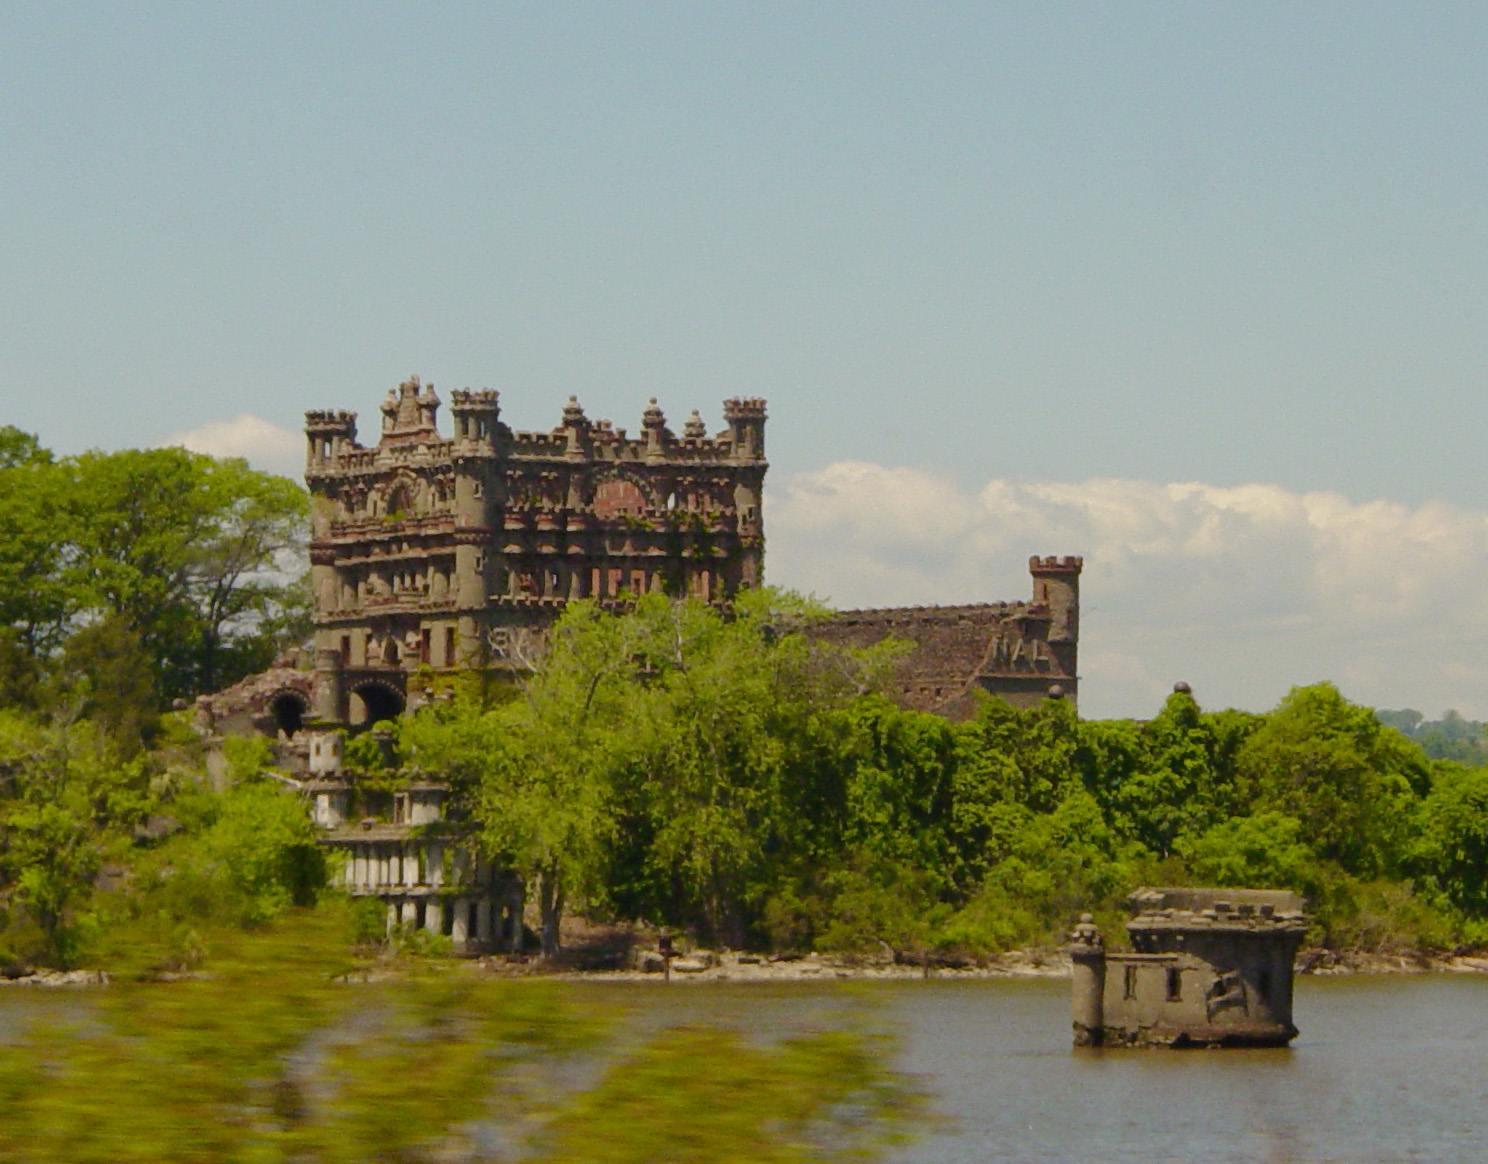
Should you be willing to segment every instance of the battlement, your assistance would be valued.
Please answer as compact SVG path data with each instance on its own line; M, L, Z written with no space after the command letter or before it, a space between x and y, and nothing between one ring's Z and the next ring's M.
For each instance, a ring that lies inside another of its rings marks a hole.
M766 416L766 399L755 397L740 398L736 397L725 400L724 405L724 416L726 420L745 419L753 419L764 420Z
M498 409L500 392L488 389L474 390L466 388L451 392L450 405L452 411L489 411Z
M1083 566L1083 560L1082 556L1046 557L1032 556L1029 560L1029 569L1032 574L1044 574L1057 573L1078 575L1081 571Z
M306 431L318 434L330 434L355 433L357 413L353 411L337 410L313 410L305 412Z

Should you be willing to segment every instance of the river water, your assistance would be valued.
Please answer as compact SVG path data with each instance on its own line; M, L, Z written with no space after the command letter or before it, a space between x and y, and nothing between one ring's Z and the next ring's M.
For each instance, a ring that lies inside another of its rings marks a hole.
M1403 1161L1488 1162L1488 978L1441 975L1299 979L1294 1014L1301 1034L1289 1049L1075 1052L1069 1045L1068 982L1056 980L908 981L859 987L902 1040L901 1066L922 1078L945 1127L892 1157L896 1164L973 1164L980 1161L1139 1162L1366 1164ZM655 1018L716 1017L765 1029L809 1018L832 998L832 991L809 985L700 985L627 991L628 1001Z

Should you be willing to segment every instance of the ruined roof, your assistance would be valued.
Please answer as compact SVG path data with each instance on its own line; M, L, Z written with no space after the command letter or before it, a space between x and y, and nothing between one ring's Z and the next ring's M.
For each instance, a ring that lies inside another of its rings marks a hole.
M975 704L970 694L979 676L988 671L992 647L1012 621L1030 614L1030 605L1019 601L998 603L855 610L841 612L810 628L809 634L817 640L857 649L869 647L892 635L913 645L894 666L892 682L899 692L899 701L910 709L944 714L963 703Z
M1126 923L1128 932L1150 932L1168 930L1305 930L1308 924L1303 899L1292 891L1221 888L1158 888L1144 887L1134 892L1129 899L1135 915Z

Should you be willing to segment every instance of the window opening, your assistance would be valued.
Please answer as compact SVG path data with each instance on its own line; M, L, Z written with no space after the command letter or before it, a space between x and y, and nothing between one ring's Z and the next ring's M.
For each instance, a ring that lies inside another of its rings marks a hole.
M1181 1000L1181 969L1174 967L1169 967L1166 973L1167 1001L1176 1002Z

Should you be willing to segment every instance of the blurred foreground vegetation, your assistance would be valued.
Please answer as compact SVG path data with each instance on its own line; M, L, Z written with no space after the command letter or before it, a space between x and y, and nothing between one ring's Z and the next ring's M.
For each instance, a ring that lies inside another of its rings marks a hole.
M210 950L204 974L172 982L124 983L87 993L27 991L25 1006L0 1006L0 1162L22 1164L200 1162L533 1161L597 1164L792 1162L873 1159L920 1121L921 1096L906 1080L887 1069L884 1041L850 1013L824 1026L765 1042L725 1027L682 1027L644 1035L547 983L497 981L466 972L404 962L390 981L370 982L351 952L355 923L344 906L290 909L272 923L202 935Z

